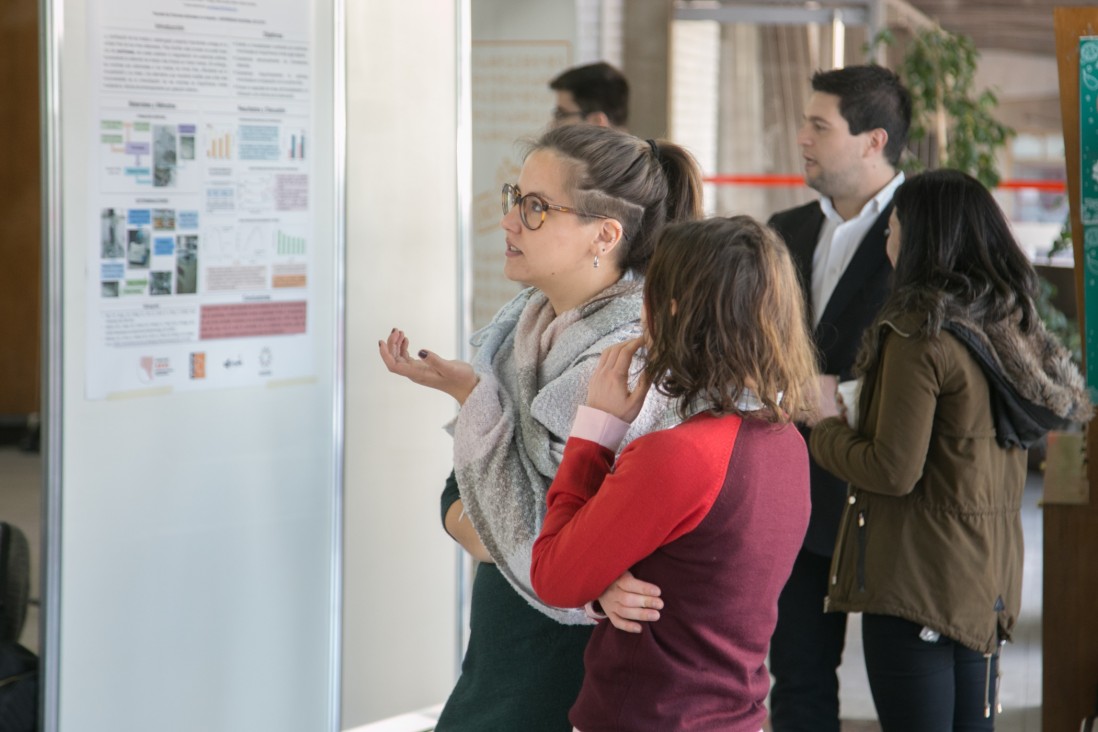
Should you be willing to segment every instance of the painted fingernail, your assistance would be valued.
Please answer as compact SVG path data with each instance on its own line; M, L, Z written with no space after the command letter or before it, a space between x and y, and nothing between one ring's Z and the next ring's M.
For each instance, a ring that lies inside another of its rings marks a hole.
M397 329L398 328L394 328L396 327L392 328L391 333L396 333Z
M423 349L418 352L418 354L419 358L424 359L426 358L428 354L427 350Z

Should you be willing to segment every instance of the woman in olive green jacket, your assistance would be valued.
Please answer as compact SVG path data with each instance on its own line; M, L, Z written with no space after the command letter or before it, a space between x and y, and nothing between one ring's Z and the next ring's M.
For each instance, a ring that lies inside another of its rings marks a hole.
M913 177L896 191L887 249L895 268L892 294L866 337L858 367L863 379L855 429L839 416L820 421L811 434L810 449L820 466L850 482L851 488L834 555L827 607L835 611L863 612L863 639L871 688L883 730L993 730L998 647L1009 638L1020 607L1023 550L1020 507L1026 472L1026 448L1047 430L1090 418L1090 408L1083 380L1064 348L1043 328L1034 307L1037 278L990 193L977 180L957 171L937 171Z

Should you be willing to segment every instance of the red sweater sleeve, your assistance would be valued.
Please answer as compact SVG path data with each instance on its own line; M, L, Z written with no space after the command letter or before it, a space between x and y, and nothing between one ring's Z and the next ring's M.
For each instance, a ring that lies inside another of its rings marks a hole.
M677 428L651 433L631 443L614 464L612 451L590 441L574 437L567 441L563 459L547 496L548 511L534 548L531 575L534 589L545 602L558 607L578 607L599 597L623 572L664 545L694 529L705 517L723 486L740 419L733 417L716 418L701 414Z

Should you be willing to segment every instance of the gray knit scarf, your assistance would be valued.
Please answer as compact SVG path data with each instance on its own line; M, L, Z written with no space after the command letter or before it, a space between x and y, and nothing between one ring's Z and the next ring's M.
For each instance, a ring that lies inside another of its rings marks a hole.
M590 623L581 609L551 608L540 601L532 589L530 577L532 547L544 519L547 490L558 468L577 408L585 401L588 383L602 351L610 345L641 335L639 320L643 287L641 281L622 279L578 308L556 315L544 294L530 287L501 309L491 323L471 338L478 351L472 362L480 381L461 408L453 428L456 477L466 513L499 569L519 594L542 613L564 624ZM622 445L647 432L672 426L678 421L670 402L653 389Z

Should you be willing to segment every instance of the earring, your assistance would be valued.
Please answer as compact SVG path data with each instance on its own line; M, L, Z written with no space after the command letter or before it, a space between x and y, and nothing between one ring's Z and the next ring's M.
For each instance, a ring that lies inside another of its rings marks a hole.
M593 267L596 269L600 268L599 267L599 257L596 253L595 259L594 257Z

